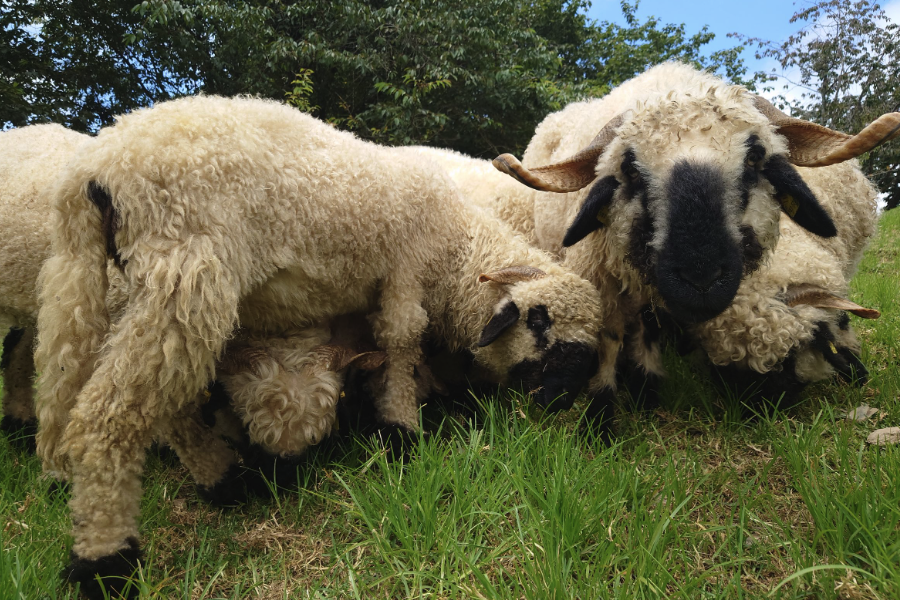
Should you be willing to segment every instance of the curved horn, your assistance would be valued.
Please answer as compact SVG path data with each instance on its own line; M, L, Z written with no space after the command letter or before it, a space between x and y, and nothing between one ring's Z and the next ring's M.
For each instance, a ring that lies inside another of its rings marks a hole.
M900 135L900 112L885 113L854 136L832 130L826 127L808 121L790 117L761 96L753 96L754 106L777 127L779 133L785 136L789 142L790 154L789 161L795 165L806 167L818 167L831 165L855 158L879 145Z
M217 371L226 375L235 375L244 371L249 371L258 377L262 377L259 367L262 362L267 359L271 361L275 360L264 348L253 346L245 346L241 345L228 349L223 357L219 362L217 366Z
M615 138L617 130L625 120L624 112L611 119L589 145L571 157L561 162L531 169L525 168L512 154L503 154L494 159L492 163L497 169L511 176L523 184L537 190L564 193L580 190L592 182L596 178L595 167L598 159L610 142Z
M353 365L365 370L373 370L385 362L387 356L386 352L380 351L357 353L352 349L344 346L329 344L314 347L311 352L316 353L319 357L316 364L321 368L328 371L339 371Z
M487 273L480 275L478 281L482 283L489 281L501 284L511 284L527 280L535 280L540 279L546 276L546 272L534 267L526 266L514 266Z
M860 317L868 319L876 319L880 317L879 310L865 308L848 300L835 295L821 287L809 284L789 285L785 298L785 303L789 306L793 307L800 304L804 304L819 308L830 308L848 311Z

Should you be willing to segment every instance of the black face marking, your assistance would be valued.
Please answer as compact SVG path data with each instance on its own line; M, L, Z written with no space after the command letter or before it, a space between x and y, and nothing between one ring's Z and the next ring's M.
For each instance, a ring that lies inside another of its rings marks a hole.
M728 189L720 169L703 163L681 161L674 166L666 190L669 209L667 238L664 247L659 253L656 269L657 287L670 313L678 320L695 323L710 319L723 311L731 302L738 289L743 271L743 254L728 228L722 200Z
M837 324L840 330L844 331L848 331L850 323L850 318L848 313L842 310L838 319Z
M589 192L578 214L566 232L563 242L564 248L573 245L594 231L608 224L608 209L613 199L615 192L620 185L618 180L613 176L608 176L596 182Z
M745 211L749 202L749 196L750 190L758 184L760 171L762 168L766 152L764 147L760 144L758 136L752 135L746 142L747 150L744 163L744 167L740 182L741 200L741 210Z
M646 185L643 177L640 171L637 167L637 160L633 150L629 149L624 153L621 167L627 196L634 197L645 189Z
M815 196L800 175L784 156L777 155L772 157L766 162L762 173L775 188L775 200L781 204L783 211L799 225L814 234L827 238L834 237L837 232L835 225L828 213L819 203Z
M122 260L116 245L115 238L116 233L120 225L119 215L112 203L111 195L96 181L91 181L88 185L88 198L100 210L101 218L101 228L105 237L107 256L113 259L114 263L119 269L123 269L127 262Z
M827 322L818 322L813 333L813 338L810 342L810 347L817 350L834 369L840 377L849 383L854 383L861 386L867 381L868 371L858 357L845 347L839 348L836 344L836 340Z
M626 259L642 277L643 283L650 285L655 284L656 265L655 253L650 245L654 235L654 228L651 216L645 206L642 211L632 222L628 244L628 251L626 255Z
M488 323L482 331L477 345L480 347L485 347L493 342L507 329L516 323L520 316L520 311L514 302L508 302L499 312L494 314Z
M25 328L12 327L3 339L2 350L2 355L0 355L0 369L4 370L9 367L12 359L12 353L14 349L20 342L23 337L25 332Z
M521 384L524 391L533 393L535 402L544 409L554 411L565 410L571 407L575 398L583 387L599 368L599 356L596 349L586 344L573 342L557 342L538 360L528 360L515 365L509 372L510 380Z
M551 322L547 308L543 304L538 306L529 308L526 324L535 337L537 348L545 349L548 343L547 333L551 326Z
M742 241L741 245L743 257L743 272L744 276L748 275L758 269L761 263L764 252L763 246L759 243L755 230L750 225L740 225L739 230L742 237Z

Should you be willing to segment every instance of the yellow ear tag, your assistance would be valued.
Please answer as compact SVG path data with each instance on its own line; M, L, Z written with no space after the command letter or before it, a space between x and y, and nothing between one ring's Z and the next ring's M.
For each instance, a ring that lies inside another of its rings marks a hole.
M208 398L211 397L211 393L208 389L204 389L203 392L204 396Z
M838 351L835 346L833 342L829 342L829 346L832 351L834 354L838 354Z
M784 193L776 195L776 198L781 205L788 216L792 218L795 216L799 209L799 204L791 195Z
M609 212L609 207L604 205L598 212L596 217L599 222L605 226L609 226L610 219Z
M340 398L345 398L346 395L344 391L341 391L340 394Z

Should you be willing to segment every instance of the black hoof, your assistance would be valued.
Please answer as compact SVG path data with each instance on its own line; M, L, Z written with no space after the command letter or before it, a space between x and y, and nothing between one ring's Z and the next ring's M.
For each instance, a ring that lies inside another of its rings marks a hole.
M591 442L598 439L607 445L611 445L613 438L613 431L612 427L615 410L616 393L607 386L595 392L588 392L585 413L581 424L580 433L582 437Z
M66 500L70 497L71 492L69 482L65 480L53 479L48 488L48 496L52 498L62 498Z
M0 420L0 429L5 433L10 444L19 449L25 451L32 453L36 452L36 445L35 438L37 431L37 424L36 420L30 420L26 421L7 415Z
M387 456L390 461L399 461L405 464L410 461L418 444L420 433L412 431L401 425L397 424L382 424L375 433L374 437L379 445L387 451Z
M211 486L196 485L197 493L202 500L212 505L224 508L237 506L246 503L248 498L249 479L253 477L252 472L247 472L237 464L232 464L219 482Z
M128 546L115 554L92 560L80 559L73 551L70 556L70 563L62 574L63 579L72 585L79 584L81 595L90 600L102 600L106 597L131 599L139 597L139 586L130 580L136 569L141 565L142 557L138 542L134 537L126 540Z

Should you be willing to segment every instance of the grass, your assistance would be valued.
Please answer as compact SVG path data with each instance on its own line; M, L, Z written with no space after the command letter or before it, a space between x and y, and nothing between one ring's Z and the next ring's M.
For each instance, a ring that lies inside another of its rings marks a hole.
M717 396L698 367L669 354L664 409L649 417L623 413L618 422L619 442L609 449L574 436L576 413L544 421L518 396L486 400L483 419L474 424L448 416L438 423L439 433L420 440L415 459L405 465L389 462L363 439L348 437L310 452L300 492L232 511L215 510L199 501L184 468L149 457L140 526L148 565L135 579L145 598L312 598L482 598L486 599L659 598L900 599L900 449L867 447L864 438L875 428L900 425L900 313L897 284L900 267L900 211L889 211L881 221L881 233L870 249L853 284L853 299L884 313L878 322L853 320L864 341L864 359L873 376L862 390L834 383L813 385L799 407L743 421L736 400ZM50 491L35 459L0 441L0 600L76 597L58 578L71 544L65 499ZM863 424L845 421L839 414L864 402L881 412Z

